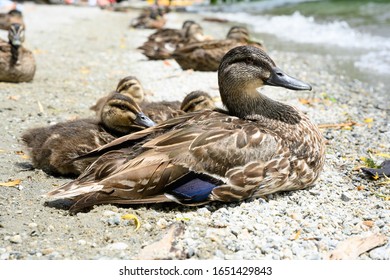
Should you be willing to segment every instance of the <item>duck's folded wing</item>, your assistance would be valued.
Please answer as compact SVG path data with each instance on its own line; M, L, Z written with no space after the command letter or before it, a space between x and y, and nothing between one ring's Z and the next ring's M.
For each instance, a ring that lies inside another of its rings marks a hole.
M211 192L221 184L237 183L238 188L245 187L237 176L237 172L230 172L230 170L240 168L252 176L258 178L263 170L258 170L253 166L262 161L266 162L273 156L279 146L277 139L269 132L265 133L254 125L236 118L216 113L213 119L198 120L196 124L175 129L158 136L143 144L144 152L132 159L120 162L108 161L96 168L92 177L85 181L78 179L48 194L51 198L70 198L75 200L79 208L95 204L108 203L121 203L128 204L139 203L162 202L169 201L173 199L184 200L189 203L197 202L208 199ZM181 184L176 183L190 174L195 175ZM247 165L253 161L257 161L251 166Z

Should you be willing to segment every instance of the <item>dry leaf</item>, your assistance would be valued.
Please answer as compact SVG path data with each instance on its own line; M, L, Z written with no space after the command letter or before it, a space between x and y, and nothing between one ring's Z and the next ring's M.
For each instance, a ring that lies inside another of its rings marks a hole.
M21 183L21 179L17 179L15 180L2 183L0 183L0 186L10 187L14 187L20 184Z
M327 257L327 259L334 260L351 260L356 259L362 254L372 249L383 245L387 243L387 237L383 234L374 234L365 237L359 236L355 236L345 240L341 242L337 245L336 249L331 252Z
M302 230L300 229L298 230L297 230L290 240L296 240L300 237Z
M166 234L158 241L148 245L141 249L136 259L147 260L164 259L168 259L172 252L175 252L174 244L178 237L180 237L184 232L184 225L177 223L173 223L167 230ZM178 252L179 254L182 252Z
M372 123L373 122L373 118L365 118L364 121L364 123Z
M90 73L90 69L87 67L81 67L79 70L80 73L85 75Z
M370 228L374 226L374 221L370 220L365 220L367 221L363 221L363 224L368 227Z
M136 228L135 231L136 231L140 228L141 224L140 221L136 215L130 214L125 214L121 216L122 219L127 220L133 220L135 224Z
M8 96L9 101L10 100L17 101L20 99L20 95L15 95L17 96L10 95L12 96Z
M358 186L357 189L359 191L366 189L365 188L365 187L361 185L362 186Z
M352 126L356 126L361 125L356 122L352 121L344 123L328 124L320 124L319 123L318 128L330 128L339 129L343 128L344 129L351 130L352 128Z
M168 66L172 66L171 63L167 60L163 60L164 65Z
M379 152L374 154L379 157L390 158L390 154L385 153L381 153Z

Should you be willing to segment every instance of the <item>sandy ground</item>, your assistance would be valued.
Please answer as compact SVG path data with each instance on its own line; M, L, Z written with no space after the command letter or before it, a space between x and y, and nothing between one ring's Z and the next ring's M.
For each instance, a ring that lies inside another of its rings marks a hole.
M184 71L173 61L148 61L136 49L152 31L128 29L128 22L139 12L118 13L85 7L51 6L26 4L24 11L27 25L26 47L34 51L38 69L33 83L18 84L0 83L1 103L0 183L21 179L20 184L13 187L0 186L0 259L134 259L138 258L203 259L326 259L340 242L354 236L369 236L374 233L383 234L386 245L352 258L369 259L389 259L390 216L389 211L389 187L364 177L356 168L361 164L360 157L370 154L379 162L384 159L383 154L390 151L388 112L383 109L379 97L381 88L333 74L334 68L331 58L284 52L273 49L269 52L279 66L288 73L312 84L314 91L295 93L283 89L267 88L263 91L280 100L291 104L306 112L318 124L354 121L361 125L338 129L323 129L324 135L328 139L327 164L318 184L312 189L270 196L267 201L260 199L226 205L218 203L202 207L192 208L170 205L141 206L130 208L107 205L96 207L90 211L72 216L65 210L45 206L41 195L70 180L65 178L54 178L39 170L28 170L29 161L19 139L22 132L29 128L93 115L88 108L101 96L114 89L118 80L127 75L136 75L151 93L150 100L180 100L189 91L202 89L218 97L217 74ZM200 22L208 34L218 37L227 32L230 26L214 23ZM179 27L185 18L201 19L199 15L170 14L168 26ZM120 218L124 214L135 214L142 225L135 231L135 225ZM170 246L161 248L153 242L161 240ZM160 250L158 254L147 249L154 246ZM0 33L3 39L7 33ZM175 231L174 237L168 235Z

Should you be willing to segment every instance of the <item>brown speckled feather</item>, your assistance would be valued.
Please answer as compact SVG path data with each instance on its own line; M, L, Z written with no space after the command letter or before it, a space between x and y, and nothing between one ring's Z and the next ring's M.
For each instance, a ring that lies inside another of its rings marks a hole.
M33 80L35 73L36 69L36 65L34 57L32 52L21 46L17 51L18 53L18 62L15 64L11 62L12 60L11 45L7 42L0 39L0 82L29 82Z

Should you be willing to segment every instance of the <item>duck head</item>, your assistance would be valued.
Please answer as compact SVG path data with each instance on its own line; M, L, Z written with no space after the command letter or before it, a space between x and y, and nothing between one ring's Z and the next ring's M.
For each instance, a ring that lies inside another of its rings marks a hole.
M222 102L226 107L230 114L243 118L256 114L264 114L274 109L276 102L260 94L256 89L264 85L278 86L294 90L311 90L311 86L306 83L288 75L275 65L274 61L261 49L251 46L241 46L232 49L225 54L220 64L218 72L218 80Z
M201 91L194 91L187 94L187 96L183 99L180 110L187 112L193 112L208 109L213 109L215 108L215 104L213 100L210 96L210 95L205 92Z
M110 99L109 98L103 107L101 111L101 121L106 128L111 131L117 134L123 135L132 132L136 130L140 130L156 125L153 121L143 113L138 105L131 97L119 93L115 93Z
M116 92L120 93L124 95L130 96L136 103L140 104L144 99L144 91L139 81L136 77L132 76L127 76L119 81L118 86L117 84Z
M189 22L185 31L185 35L184 36L187 40L191 41L195 41L200 42L205 40L205 36L203 32L203 28L198 24L194 22Z
M248 41L249 39L249 33L247 28L246 27L238 26L233 26L229 31L226 37L227 39L231 39Z
M9 42L12 46L16 47L20 47L24 41L25 39L25 32L24 28L21 24L15 23L14 23L10 25L8 32L8 36Z

